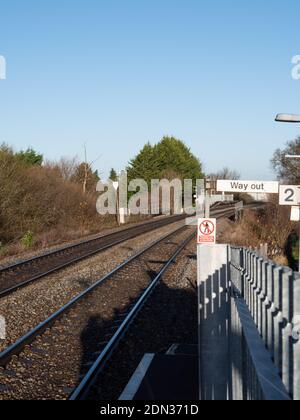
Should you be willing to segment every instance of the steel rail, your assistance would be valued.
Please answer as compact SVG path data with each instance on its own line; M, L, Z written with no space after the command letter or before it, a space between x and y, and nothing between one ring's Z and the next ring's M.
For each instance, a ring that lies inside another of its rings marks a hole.
M194 232L190 237L183 242L154 279L128 314L116 332L101 353L90 369L77 387L69 397L70 401L82 400L86 399L92 387L104 368L121 341L133 322L148 300L156 286L158 285L162 277L170 266L195 235ZM229 209L221 209L214 212L215 215L219 213L219 217L229 214L235 214L235 208Z
M162 237L138 252L95 283L70 301L65 305L41 323L0 353L0 366L5 368L13 356L17 356L23 351L25 347L33 343L37 337L41 335L52 327L54 323L86 297L90 294L97 288L107 281L115 274L131 262L138 258L159 244L175 234L187 229L187 226L181 226L181 227ZM102 366L109 357L114 349L119 339L119 342L144 303L148 298L151 292L155 287L161 277L173 261L193 237L195 232L181 244L173 256L161 270L157 277L151 283L147 289L142 295L126 317L121 326L107 345L88 373L70 397L70 399L77 399L82 397L88 388L93 382L94 375L98 375L98 368ZM224 217L229 214L234 214L234 208L222 209L222 214L217 215L218 218Z
M173 223L176 218L179 220L185 217L182 215L178 215L176 216L172 216L157 220L153 220L142 223L128 227L124 229L119 229L111 233L106 234L97 236L91 239L80 241L74 244L64 246L59 248L31 258L23 260L19 262L8 265L0 268L0 274L7 271L17 268L25 264L33 262L53 255L59 252L63 252L72 249L77 248L83 245L85 245L107 238L123 233L125 233L138 228L146 227L149 225L158 224L158 226L160 222L168 222Z
M68 400L80 400L85 399L91 387L94 384L102 370L122 339L132 323L147 301L155 288L159 283L162 277L167 270L177 257L194 237L196 232L193 232L178 248L147 288L134 306L128 314L118 329L92 366L81 382L70 396Z
M97 254L122 243L126 241L142 235L149 232L153 229L157 229L184 219L185 216L181 215L179 216L175 216L165 219L161 219L158 221L152 221L125 229L120 230L115 232L85 241L79 243L74 245L70 245L47 253L0 269L0 276L7 272L17 270L28 265L39 261L41 262L49 257L60 256L67 251L79 249L81 247L100 241L107 239L108 240L116 236L122 236L127 233L129 233L129 235L116 240L108 244L103 244L95 250L87 252L84 255L78 256L56 266L18 283L13 286L0 290L0 299L7 296L15 291L41 279L49 275L57 272L71 265L89 258Z
M170 266L195 235L194 233L182 243L173 255L168 261L148 287L128 314L120 326L101 353L90 369L80 383L69 397L70 401L82 400L86 399L90 390L106 365L109 360L133 322L148 300L156 286L158 285L162 277ZM226 215L235 213L235 208L225 209L215 211L214 214L218 213L220 218Z
M187 228L187 226L182 226L149 245L128 259L109 273L96 282L91 286L74 298L45 320L3 351L0 354L0 367L5 367L9 362L13 356L19 355L26 346L32 344L36 338L38 336L44 333L47 329L51 328L54 323L78 303L85 298L92 292L108 280L114 275L130 263L138 258L159 244L175 234L179 233Z
M153 229L157 229L184 219L186 215L178 215L162 219L133 226L129 228L116 231L112 233L84 241L54 250L42 255L38 256L4 267L0 269L0 285L1 283L1 276L12 271L25 268L31 264L37 262L46 263L47 258L56 256L61 257L65 252L73 250L75 251L81 247L83 247L94 244L98 241L103 241L112 239L115 236L121 236L121 238L107 244L100 244L98 249L88 250L84 254L70 259L57 265L53 261L52 263L53 267L49 269L42 268L40 273L37 274L22 281L17 282L12 286L0 288L0 299L5 297L18 290L74 264L89 258L97 254L143 234L147 233ZM234 212L234 206L231 204L228 209L224 205L224 208L216 210L212 210L212 215L223 217ZM124 237L127 232L129 235Z
M100 240L113 237L130 231L145 227L149 227L153 225L159 227L179 221L184 219L187 215L179 215L175 216L171 216L163 219L147 221L147 222L136 225L107 234L98 236L94 238L86 240L73 244L62 247L28 259L23 260L19 262L8 265L0 268L0 275L4 273L21 267L24 265L47 258L56 254L81 247L81 246L91 244ZM226 208L216 210L212 209L212 213L216 213L221 212L226 210ZM234 203L223 207L228 207L233 209Z

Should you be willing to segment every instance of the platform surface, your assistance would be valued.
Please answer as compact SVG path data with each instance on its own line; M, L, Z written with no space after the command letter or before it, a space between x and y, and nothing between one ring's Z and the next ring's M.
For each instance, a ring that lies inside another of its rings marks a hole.
M194 355L156 355L146 354L121 397L120 400L149 401L195 401L199 400L198 369L198 358Z

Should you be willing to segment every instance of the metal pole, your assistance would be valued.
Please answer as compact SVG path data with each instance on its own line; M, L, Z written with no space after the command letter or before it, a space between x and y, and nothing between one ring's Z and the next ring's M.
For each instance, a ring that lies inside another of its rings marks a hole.
M206 192L205 195L205 218L209 219L210 217L210 198L207 194Z
M120 214L119 197L119 186L118 189L116 191L116 209L117 211L116 218L118 226L120 226L121 225L120 220Z

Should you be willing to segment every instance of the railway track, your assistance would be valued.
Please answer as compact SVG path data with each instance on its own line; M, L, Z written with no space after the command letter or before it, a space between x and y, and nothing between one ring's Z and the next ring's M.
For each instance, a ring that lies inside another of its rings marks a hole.
M42 323L0 354L0 392L0 399L81 399L107 361L166 270L195 235L195 228L183 226L149 246L105 276Z
M97 254L107 249L151 231L184 219L186 215L179 215L164 218L117 231L113 233L84 241L49 252L39 256L35 257L4 267L0 269L0 299L22 288L47 276ZM234 205L231 204L221 209L212 210L212 216L219 217L228 217L234 214Z
M163 275L177 257L195 235L195 227L182 226L166 236L158 240L126 261L87 289L29 332L7 348L0 355L0 399L83 399L106 364L136 316L141 310ZM234 215L234 209L231 207L213 212L216 217L226 217Z
M101 236L69 246L63 247L54 251L49 252L41 256L35 257L0 269L0 298L7 296L18 289L26 286L47 276L78 262L88 258L107 249L151 231L184 219L183 215L164 218L117 231L107 235Z

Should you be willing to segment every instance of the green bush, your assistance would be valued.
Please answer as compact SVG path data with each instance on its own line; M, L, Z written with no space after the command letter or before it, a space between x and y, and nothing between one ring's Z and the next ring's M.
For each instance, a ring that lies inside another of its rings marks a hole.
M32 232L30 231L28 231L23 237L21 240L22 245L26 248L31 248L34 244L34 236Z

